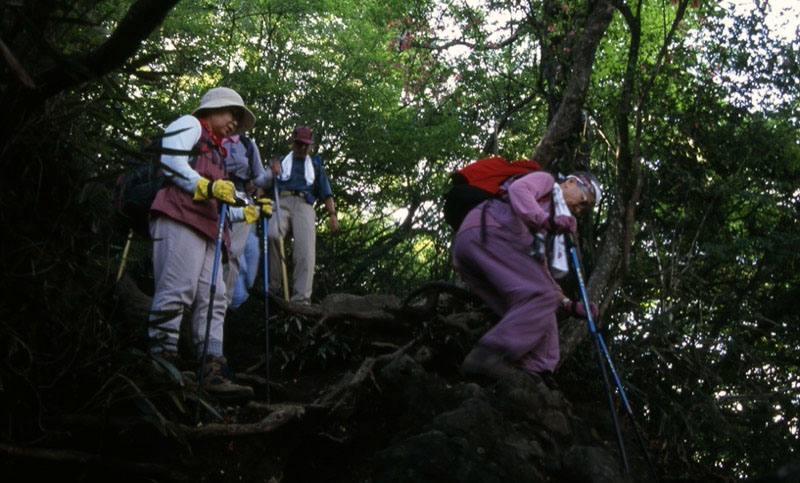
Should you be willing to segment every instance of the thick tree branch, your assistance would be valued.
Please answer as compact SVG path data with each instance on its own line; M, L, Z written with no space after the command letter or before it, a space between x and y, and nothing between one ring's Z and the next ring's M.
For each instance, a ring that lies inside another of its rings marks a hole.
M83 56L71 58L36 76L37 82L41 87L38 93L45 99L65 90L90 80L102 77L115 69L122 67L127 60L135 54L141 44L163 21L166 16L179 0L138 0L133 4L108 40Z
M507 38L499 42L490 44L483 44L467 41L460 39L456 39L436 45L429 43L431 42L424 43L416 41L412 42L411 46L415 48L439 51L446 50L452 47L459 46L464 46L477 51L495 50L503 48L516 42L520 37L522 32L522 28L519 28Z
M617 182L619 190L609 211L609 221L601 249L587 286L588 294L591 300L599 302L601 307L608 307L608 299L618 291L625 279L634 236L636 207L641 195L643 177L640 150L642 123L641 117L637 117L634 124L633 142L630 135L632 103L635 98L641 32L639 11L635 15L623 2L615 2L630 30L631 36L626 67L616 121L618 139L616 157L618 169ZM560 329L561 362L571 355L580 341L589 333L584 320L569 319ZM685 11L689 0L681 0L672 29L665 39L658 55L658 64L662 60L672 39L676 28ZM638 105L637 112L642 114L646 97L643 93ZM645 91L653 82L652 77Z
M498 122L495 128L495 132L489 137L484 145L482 152L486 154L494 153L494 149L497 145L497 136L505 127L513 114L521 110L531 103L534 99L538 97L538 93L526 96L525 98L507 108Z
M593 66L596 49L606 30L613 16L614 8L607 0L600 0L588 18L584 33L580 41L575 55L571 77L566 89L564 97L544 136L534 151L533 158L545 167L558 155L558 146L569 137L572 127L579 118L581 107L585 99Z

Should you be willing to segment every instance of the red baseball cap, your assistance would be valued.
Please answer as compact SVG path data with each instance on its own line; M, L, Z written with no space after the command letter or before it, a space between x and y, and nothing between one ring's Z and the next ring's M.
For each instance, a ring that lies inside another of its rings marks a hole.
M298 142L309 145L314 143L313 131L309 127L305 126L298 126L294 128L292 136L292 142Z

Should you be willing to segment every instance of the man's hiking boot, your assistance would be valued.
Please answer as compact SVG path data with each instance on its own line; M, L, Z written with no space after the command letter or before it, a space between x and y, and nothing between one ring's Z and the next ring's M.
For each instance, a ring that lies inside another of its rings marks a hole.
M476 345L474 349L468 354L461 365L461 369L464 374L476 375L499 379L507 376L513 373L515 369L506 359L500 351L483 345Z
M234 381L234 377L227 364L226 357L212 357L207 358L204 368L203 383L202 388L211 395L220 399L248 399L253 397L254 393L253 389L249 386L238 384Z

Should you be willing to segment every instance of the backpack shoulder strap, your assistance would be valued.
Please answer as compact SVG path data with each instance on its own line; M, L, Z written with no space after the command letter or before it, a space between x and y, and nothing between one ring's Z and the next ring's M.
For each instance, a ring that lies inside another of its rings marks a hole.
M244 145L246 152L245 152L248 163L248 178L253 178L255 171L253 165L255 161L254 153L256 148L254 141L248 137L242 134L240 138L241 143Z
M244 146L246 150L246 155L248 159L252 161L253 157L253 153L255 148L255 143L248 137L244 135L240 135L240 141Z
M198 157L204 152L204 148L208 150L212 150L216 147L213 141L202 129L201 134L199 139L193 146L189 155L189 164L192 169L195 169ZM223 171L227 173L221 154L219 161L222 166Z
M322 160L321 156L317 154L311 157L312 161L312 165L314 170L314 178L313 189L315 193L318 193L320 188L320 178L321 172Z

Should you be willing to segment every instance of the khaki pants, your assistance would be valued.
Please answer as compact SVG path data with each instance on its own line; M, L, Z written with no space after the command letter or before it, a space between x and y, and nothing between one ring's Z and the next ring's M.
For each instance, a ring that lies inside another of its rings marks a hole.
M153 239L153 261L155 288L150 321L161 321L158 325L149 327L148 334L166 350L177 351L178 335L183 312L188 309L191 314L192 345L198 358L202 353L210 296L210 288L215 255L215 242L208 239L186 225L164 216L159 216L150 221L150 232ZM214 304L210 328L208 354L214 356L222 356L223 323L227 305L225 280L218 266ZM163 321L166 312L176 315Z
M315 240L316 216L313 206L307 203L302 196L285 193L280 195L280 219L274 215L270 221L268 230L269 246L269 256L270 288L273 292L280 290L282 279L279 240L291 233L294 239L292 250L293 257L291 301L297 303L310 303L312 291L315 262Z

